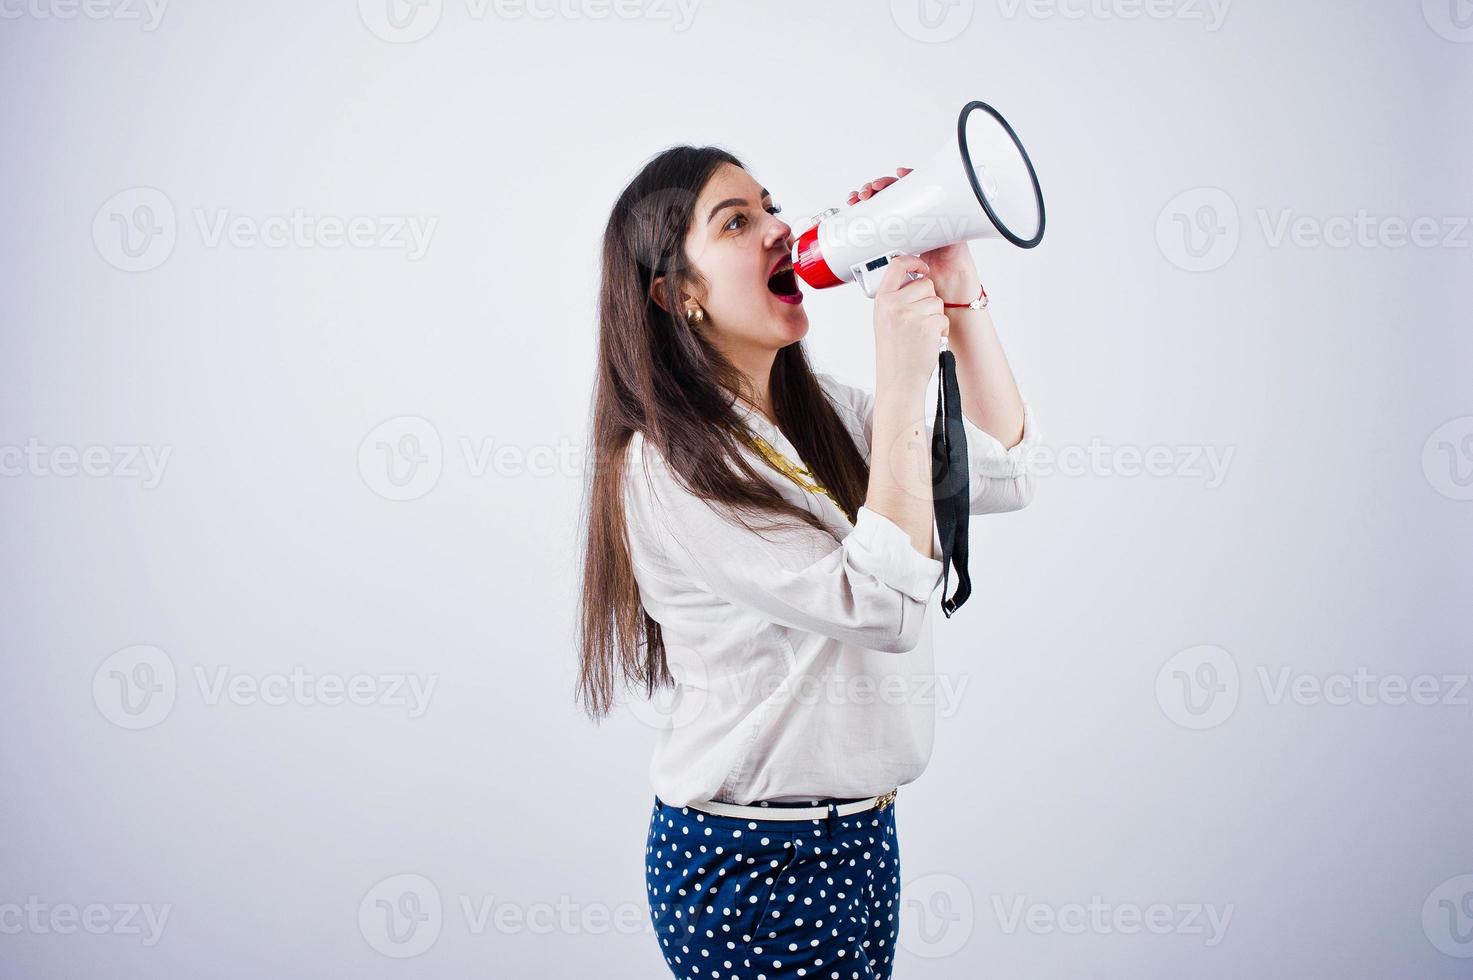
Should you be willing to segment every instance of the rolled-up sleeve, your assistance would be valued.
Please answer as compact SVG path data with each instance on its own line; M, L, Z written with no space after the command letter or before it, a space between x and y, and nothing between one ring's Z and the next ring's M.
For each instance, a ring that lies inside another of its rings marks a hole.
M810 526L762 528L763 516L754 519L761 531L748 529L681 485L659 451L637 433L631 442L625 476L626 517L632 534L644 535L643 543L719 598L757 612L772 622L828 636L865 649L901 653L919 644L930 599L942 578L942 563L915 550L906 531L881 514L861 505L854 528L840 541Z
M963 415L963 426L967 440L970 487L969 512L974 515L1015 511L1027 506L1033 500L1034 476L1030 460L1039 439L1030 403L1024 398L1024 416L1022 437L1019 443L1006 449L997 438L977 426Z

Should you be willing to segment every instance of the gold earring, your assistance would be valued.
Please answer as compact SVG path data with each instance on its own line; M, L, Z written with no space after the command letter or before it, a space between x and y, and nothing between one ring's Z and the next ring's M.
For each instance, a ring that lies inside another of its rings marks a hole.
M691 308L687 308L685 315L689 325L698 325L704 322L706 314L702 307L698 306Z

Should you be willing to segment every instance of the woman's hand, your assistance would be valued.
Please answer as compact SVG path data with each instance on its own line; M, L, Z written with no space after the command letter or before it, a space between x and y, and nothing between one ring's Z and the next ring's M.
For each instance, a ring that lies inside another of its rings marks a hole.
M937 284L936 288L943 298L952 302L969 302L976 297L981 281L968 245L963 241L927 251L920 256L930 268L930 276ZM885 176L869 182L856 191L851 191L847 203L852 205L868 199L911 172L913 168L899 167L895 177Z
M931 279L924 276L930 271L927 261L913 256L899 256L888 265L875 296L874 316L877 374L877 389L894 386L903 393L914 393L917 386L923 392L937 363L941 340L948 332L949 322ZM910 272L922 273L922 278L912 280L906 275Z
M926 394L931 375L937 366L941 340L950 326L931 279L923 275L930 270L925 261L911 254L893 258L884 273L874 299L876 363L869 480L865 505L904 529L918 553L933 558L934 492L932 485L931 437L926 424ZM908 273L921 273L923 278L910 280Z

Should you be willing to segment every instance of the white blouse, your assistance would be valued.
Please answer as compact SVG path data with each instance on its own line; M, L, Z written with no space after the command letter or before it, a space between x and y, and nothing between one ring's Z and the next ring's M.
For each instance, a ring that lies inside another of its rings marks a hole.
M623 497L635 575L643 607L661 626L668 667L676 683L648 773L657 796L674 806L707 800L735 803L878 795L919 778L932 753L936 707L930 611L941 583L943 564L916 551L907 532L879 513L862 506L854 523L823 493L805 491L748 448L755 465L785 497L819 517L828 531L802 527L756 534L722 517L713 506L680 486L661 454L637 432L629 446ZM970 514L1014 511L1028 505L1034 489L1027 458L1039 437L1026 399L1023 439L1006 451L998 440L964 418L970 470ZM874 395L817 372L818 379L866 460L870 457ZM800 466L806 465L790 441L758 411L736 402L749 429ZM933 553L942 553L933 522Z

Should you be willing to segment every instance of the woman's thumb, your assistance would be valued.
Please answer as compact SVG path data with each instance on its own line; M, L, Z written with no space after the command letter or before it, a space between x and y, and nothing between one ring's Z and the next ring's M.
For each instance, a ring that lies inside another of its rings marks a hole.
M929 265L918 255L900 254L891 259L880 287L880 291L895 291L912 279L907 273L915 272L924 275L929 273Z

